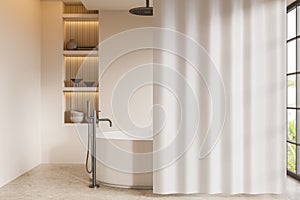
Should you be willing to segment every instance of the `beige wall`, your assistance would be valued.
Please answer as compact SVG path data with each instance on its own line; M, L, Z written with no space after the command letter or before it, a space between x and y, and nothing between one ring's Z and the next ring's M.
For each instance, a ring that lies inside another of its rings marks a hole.
M63 126L62 121L62 72L63 68L62 45L63 41L62 28L62 2L42 2L42 55L40 39L41 33L40 0L12 0L3 2L0 7L0 24L1 28L0 41L0 90L3 94L0 99L0 187L6 183L42 162L47 163L80 163L84 162L85 151L78 138L75 130L71 127ZM110 68L111 72L102 80L101 103L102 115L113 118L110 105L112 88L120 77L134 66L148 62L152 62L152 51L144 50L126 55L116 61ZM102 41L117 33L133 28L152 25L152 18L138 17L129 15L127 11L101 11L100 37ZM152 87L141 88L134 98L136 103L129 105L134 120L139 125L146 125L150 121L145 115L152 104ZM110 130L104 123L103 128ZM42 69L40 66L42 57Z
M117 130L121 129L117 125L114 115L119 113L113 113L111 102L112 102L113 91L122 77L128 72L137 66L153 62L153 50L138 50L122 56L115 60L108 68L101 78L100 85L100 108L102 117L108 117L112 119L113 123L113 127L109 128L107 123L101 124L101 128L105 131ZM110 40L113 35L120 33L124 31L136 28L149 27L153 25L153 17L144 17L132 15L127 11L100 11L100 41ZM151 114L153 90L151 85L141 88L133 93L131 99L123 98L116 99L118 103L128 102L128 109L129 115L134 124L139 127L144 127L151 124ZM100 55L100 63L101 61L101 53ZM148 76L152 78L152 74Z
M42 4L42 122L41 120L42 128L41 134L42 140L42 163L83 163L85 158L85 149L81 144L76 131L73 127L63 125L63 94L62 90L63 82L63 55L62 57L63 49L63 21L62 17L63 9L63 4L60 2L51 2L43 1Z
M40 21L41 9L39 0L11 0L1 2L0 11L0 25L1 29L0 38L0 90L2 93L0 99L0 187L27 171L36 166L40 163L40 117L40 56Z
M42 98L42 163L84 163L85 159L85 149L80 140L76 131L73 127L63 125L62 113L63 107L62 79L63 65L63 58L62 54L63 36L62 3L58 2L43 1L42 6ZM139 64L152 62L152 51L145 50L132 53L121 58L116 61L111 68L111 73L107 73L103 80L104 84L102 85L100 93L102 116L108 117L112 118L110 102L111 98L111 88L121 76L133 67ZM102 41L112 35L128 29L146 26L151 26L152 22L151 18L143 18L130 15L122 11L113 12L109 11L103 11L100 15L100 37ZM151 120L148 116L149 110L152 106L152 87L147 87L139 90L136 95L132 98L134 102L129 105L133 119L139 125L147 124ZM101 127L108 130L111 130L106 123L101 123ZM106 82L106 78L109 78L109 82ZM115 125L113 129L118 129Z
M287 0L287 5L288 5L294 2L295 1L297 0Z

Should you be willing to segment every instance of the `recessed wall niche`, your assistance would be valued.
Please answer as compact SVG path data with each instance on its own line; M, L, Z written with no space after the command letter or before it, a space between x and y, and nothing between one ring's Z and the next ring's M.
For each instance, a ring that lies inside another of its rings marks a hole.
M94 11L86 10L82 4L65 4L63 16L64 22L64 53L63 80L64 106L64 124L70 124L74 123L71 118L71 111L77 111L82 112L86 117L86 111L87 101L90 100L91 104L91 109L95 109L98 110L99 93L98 92L99 60L97 47L99 42L99 22L98 11ZM68 44L71 40L73 41L72 48ZM81 123L86 123L86 120L84 116Z

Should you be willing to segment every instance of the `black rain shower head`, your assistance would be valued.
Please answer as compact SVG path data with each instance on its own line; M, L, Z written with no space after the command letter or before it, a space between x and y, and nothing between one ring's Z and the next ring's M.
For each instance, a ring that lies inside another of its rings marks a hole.
M129 11L131 14L145 16L153 16L153 7L150 7L149 4L149 0L146 0L146 7L139 7L130 9Z

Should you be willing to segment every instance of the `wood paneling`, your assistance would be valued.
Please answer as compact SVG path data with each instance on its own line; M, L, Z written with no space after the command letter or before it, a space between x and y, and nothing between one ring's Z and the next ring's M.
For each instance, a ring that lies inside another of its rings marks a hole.
M77 43L79 48L80 47L96 47L99 43L99 22L97 21L89 21L76 20L72 21L66 21L64 22L65 38L65 42L64 47L66 50L66 43L72 39L74 39Z
M85 116L87 116L87 101L90 100L91 106L91 110L95 109L98 110L98 92L65 92L65 100L66 104L65 109L65 123L71 123L70 118L70 112L68 111L73 110L80 111L85 113ZM86 122L86 118L85 121L83 122Z
M67 14L75 14L79 13L92 14L96 14L99 12L96 10L88 10L81 4L65 4L64 7L64 13Z
M79 57L73 56L75 57L65 57L65 87L73 87L73 83L72 85L71 80L73 78L80 78L84 79L80 82L79 86L81 87L85 87L84 82L85 81L95 81L94 87L95 86L97 86L98 82L98 68L99 64L98 57Z

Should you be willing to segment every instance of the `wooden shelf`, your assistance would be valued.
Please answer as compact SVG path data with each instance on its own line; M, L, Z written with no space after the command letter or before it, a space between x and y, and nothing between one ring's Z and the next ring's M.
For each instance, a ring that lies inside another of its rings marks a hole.
M98 21L99 17L99 15L97 14L63 14L63 19L67 21L78 20L83 21L87 20L88 21Z
M63 90L63 92L98 92L98 87L64 87Z
M70 123L66 122L63 122L65 123L62 125L67 126L76 126L87 127L88 125L88 123L87 122L77 123L68 122Z
M63 54L65 55L63 56L94 56L92 57L98 56L98 51L96 50L64 50Z

